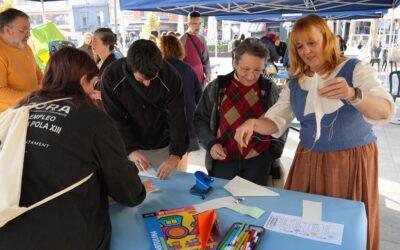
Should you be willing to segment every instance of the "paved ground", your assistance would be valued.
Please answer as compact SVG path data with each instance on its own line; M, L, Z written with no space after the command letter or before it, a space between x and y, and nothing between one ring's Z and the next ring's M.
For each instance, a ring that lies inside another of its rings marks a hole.
M381 242L381 250L400 250L400 125L392 124L377 126L374 129L378 137L379 157L379 172L380 214ZM291 130L289 134L282 158L282 162L287 173L290 167L297 145L299 141L297 132ZM189 160L189 166L188 171L193 172L197 170L205 170L204 165L205 150L201 150L190 154ZM214 68L214 71L218 71L218 74L225 74L231 70L231 64L230 59L224 58L212 59L212 64L220 65ZM388 86L387 77L387 72L379 74L386 87ZM397 100L397 117L400 117L400 100Z

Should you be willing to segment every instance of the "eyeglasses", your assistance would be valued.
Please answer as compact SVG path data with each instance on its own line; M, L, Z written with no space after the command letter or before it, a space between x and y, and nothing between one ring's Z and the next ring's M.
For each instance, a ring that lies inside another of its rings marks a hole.
M242 66L238 65L238 69L240 69L241 73L246 76L253 74L251 75L255 76L259 76L262 72L263 73L264 70L263 69L261 70L252 70L248 68L243 68Z
M10 26L10 28L14 28L19 32L22 34L26 34L30 31L30 27L25 28L16 26Z

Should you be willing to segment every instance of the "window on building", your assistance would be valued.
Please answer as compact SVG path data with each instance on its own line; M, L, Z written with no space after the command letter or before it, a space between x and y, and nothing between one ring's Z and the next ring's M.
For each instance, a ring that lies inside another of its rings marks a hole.
M97 24L98 26L102 26L102 25L104 21L104 12L102 11L98 11L97 14Z
M86 28L88 25L87 12L81 12L80 15L81 16L81 20L82 28Z
M368 35L370 34L370 30L371 22L363 21L357 21L356 24L356 28L355 33L358 34L368 34Z

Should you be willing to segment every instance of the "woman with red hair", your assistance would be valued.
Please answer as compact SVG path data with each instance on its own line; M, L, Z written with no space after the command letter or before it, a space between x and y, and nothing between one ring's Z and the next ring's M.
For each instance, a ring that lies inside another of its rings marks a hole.
M313 14L296 21L290 37L290 74L289 88L284 89L277 103L269 110L263 118L249 120L236 131L235 138L241 146L246 146L254 131L266 135L279 136L289 125L295 116L301 123L300 141L284 188L292 190L360 201L364 202L368 219L368 249L379 249L379 225L378 154L376 138L371 125L390 121L395 113L395 106L392 98L386 91L378 79L376 71L372 67L357 60L344 57L340 52L338 41L323 19Z

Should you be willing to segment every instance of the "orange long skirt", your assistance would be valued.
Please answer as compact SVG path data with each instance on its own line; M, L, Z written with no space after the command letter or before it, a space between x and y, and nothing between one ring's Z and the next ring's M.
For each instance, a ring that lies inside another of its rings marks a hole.
M323 152L314 152L306 148L300 143L297 149L285 186L286 189L303 192L328 196L347 199L355 200L364 202L368 221L368 232L367 249L372 250L379 250L379 202L378 179L378 155L377 142L359 147L341 151Z

